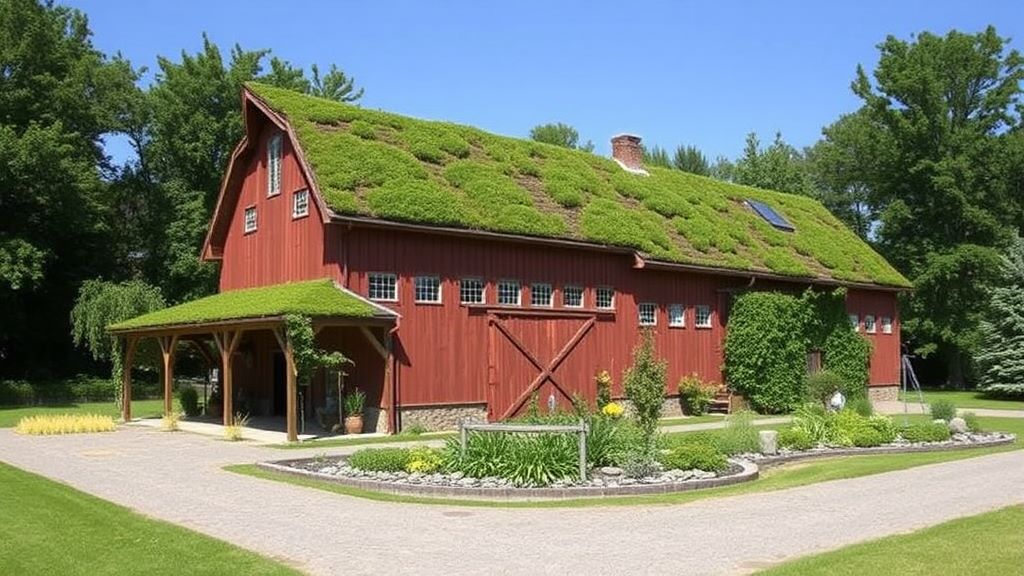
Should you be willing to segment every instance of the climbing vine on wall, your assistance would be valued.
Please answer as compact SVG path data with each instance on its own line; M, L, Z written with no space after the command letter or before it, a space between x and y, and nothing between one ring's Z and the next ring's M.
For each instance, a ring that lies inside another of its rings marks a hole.
M807 398L804 383L807 366L807 352L821 350L823 367L837 374L844 380L847 396L863 396L868 379L869 342L851 329L845 307L845 291L822 292L809 289L800 295L777 292L750 292L737 297L731 310L725 344L725 375L731 387L749 399L753 407L759 411L772 413L792 410Z
M344 364L352 364L352 361L341 353L336 351L328 352L317 348L315 344L315 334L310 317L294 314L285 316L286 335L292 348L296 373L296 379L299 385L309 385L316 370L321 367L331 370L340 370Z

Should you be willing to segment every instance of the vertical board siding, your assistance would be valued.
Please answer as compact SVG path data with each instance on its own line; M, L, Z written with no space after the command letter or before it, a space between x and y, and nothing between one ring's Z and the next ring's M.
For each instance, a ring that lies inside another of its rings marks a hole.
M860 333L872 343L869 385L876 386L900 384L901 325L896 294L876 291L849 289L847 299L847 311L851 314L857 314L862 325L865 315L872 314L876 317L877 329L875 334L865 333L862 327ZM893 329L891 334L882 334L881 316L892 317Z
M284 136L282 143L281 180L280 194L267 196L267 140L279 130L268 123L261 132L246 167L237 203L234 208L223 251L220 280L221 291L333 276L336 258L325 242L325 229L318 207L310 194L309 215L297 219L292 217L293 193L309 187L290 141ZM257 208L257 231L244 234L244 211L249 205Z

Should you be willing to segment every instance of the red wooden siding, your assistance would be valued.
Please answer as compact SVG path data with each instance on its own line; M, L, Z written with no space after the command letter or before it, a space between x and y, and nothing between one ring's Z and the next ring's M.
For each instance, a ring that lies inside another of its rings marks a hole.
M870 375L870 384L876 386L900 384L901 324L899 316L896 296L891 293L850 289L847 298L847 309L850 314L857 314L861 325L860 333L872 343L873 350L871 358ZM863 327L865 315L875 315L877 328L874 334L866 333ZM882 317L892 318L893 325L892 334L883 334L881 323Z
M276 127L267 124L262 131L248 164L237 168L245 171L241 192L233 212L224 248L220 279L220 291L333 276L336 256L327 252L331 246L324 241L324 225L311 192L308 216L296 219L292 217L293 195L296 191L309 188L287 136L282 139L281 190L279 194L267 197L267 142L270 136L280 132ZM247 206L255 206L257 211L257 229L255 233L244 234L244 211Z

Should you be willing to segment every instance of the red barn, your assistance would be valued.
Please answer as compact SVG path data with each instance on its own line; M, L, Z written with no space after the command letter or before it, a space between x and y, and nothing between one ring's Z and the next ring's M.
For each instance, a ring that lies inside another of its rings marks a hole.
M730 299L737 290L847 286L847 308L858 329L871 340L870 387L873 397L894 396L899 382L900 324L896 296L909 282L814 199L741 186L643 164L639 138L625 134L612 139L613 158L490 134L470 127L420 120L318 99L252 83L242 91L245 135L232 156L201 257L221 263L220 294L113 326L132 351L138 338L157 337L164 348L166 373L172 373L174 347L180 342L214 342L222 365L225 422L240 400L254 413L287 414L292 439L297 400L289 346L280 326L284 314L298 311L314 318L320 346L341 350L354 361L345 380L368 394L368 429L395 431L414 422L430 428L451 428L462 418L498 420L517 414L532 395L564 405L576 394L593 399L596 373L604 369L614 376L616 393L642 326L653 328L659 353L669 364L666 410L679 409L670 396L680 377L694 373L709 382L722 382L722 348ZM324 406L330 388L320 379L302 396L307 415Z

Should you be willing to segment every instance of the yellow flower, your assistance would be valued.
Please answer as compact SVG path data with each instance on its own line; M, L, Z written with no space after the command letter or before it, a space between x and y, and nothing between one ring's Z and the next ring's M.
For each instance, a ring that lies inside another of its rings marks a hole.
M617 418L621 416L624 412L624 408L620 404L612 402L605 405L602 409L602 414L609 417L613 418Z

